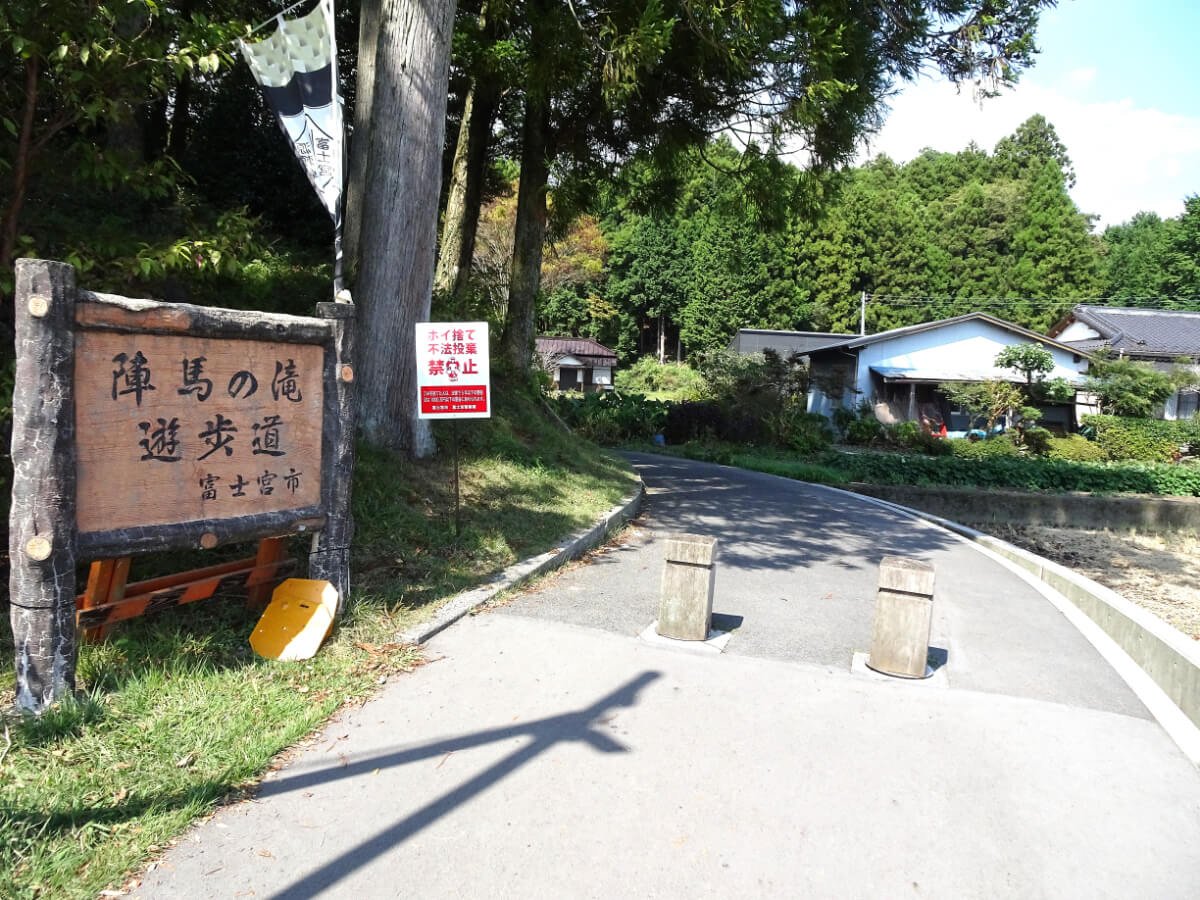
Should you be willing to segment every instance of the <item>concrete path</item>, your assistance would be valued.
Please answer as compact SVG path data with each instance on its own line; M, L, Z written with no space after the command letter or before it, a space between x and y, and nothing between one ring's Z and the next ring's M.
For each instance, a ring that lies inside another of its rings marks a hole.
M278 897L916 897L1195 898L1200 880L1200 776L1087 643L1033 589L961 541L857 499L788 481L695 463L634 456L651 492L643 522L621 545L528 591L505 609L466 620L435 638L429 652L438 661L390 685L377 700L332 722L317 746L266 783L257 801L233 806L187 836L133 894L149 898ZM946 664L935 678L918 684L850 674L850 653L869 645L870 600L878 558L891 551L932 559L939 577L933 643L946 651ZM738 626L724 655L703 657L645 644L633 636L654 617L663 530L694 530L717 535L723 545L715 608Z

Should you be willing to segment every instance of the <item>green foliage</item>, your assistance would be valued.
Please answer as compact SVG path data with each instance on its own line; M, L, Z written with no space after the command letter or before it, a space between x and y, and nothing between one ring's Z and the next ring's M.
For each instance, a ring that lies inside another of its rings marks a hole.
M1200 423L1194 421L1174 421L1101 415L1083 416L1082 425L1094 438L1096 446L1100 448L1109 460L1138 460L1168 462L1175 458L1181 447L1190 446L1194 452L1200 448Z
M940 384L939 389L953 405L966 409L971 417L971 426L976 428L976 422L981 423L986 434L991 436L1000 417L1006 415L1010 409L1020 410L1024 413L1032 412L1036 416L1037 410L1030 411L1025 405L1025 394L1020 388L999 378L980 382L953 382Z
M1054 438L1053 433L1047 429L1038 427L1022 429L1020 436L1020 442L1023 449L1037 456L1045 456L1049 454L1050 443Z
M948 439L947 443L951 449L951 455L958 459L979 460L1019 456L1019 452L1014 443L1005 436L1001 435L982 440L960 439Z
M1079 434L1062 437L1051 437L1048 441L1044 455L1051 459L1081 462L1102 462L1109 458L1103 447Z
M741 434L751 433L750 442L786 448L797 443L808 444L815 440L831 441L827 422L821 416L821 428L817 428L807 412L808 371L800 354L794 353L785 358L768 348L762 354L740 355L727 351L715 351L701 356L697 365L706 382L706 396L723 411L726 423L739 423L732 431Z
M948 456L936 457L865 451L846 453L829 450L808 459L795 459L775 453L739 449L729 446L692 442L676 449L682 455L810 481L832 484L851 482L898 485L945 486L984 489L1009 489L1057 492L1079 491L1102 494L1136 493L1200 497L1200 466L1184 466L1147 463L1089 463L1015 455L976 459Z
M1131 417L1150 417L1177 389L1197 384L1197 374L1179 365L1170 372L1160 371L1148 363L1125 358L1115 358L1098 355L1093 359L1092 370L1086 382L1087 390L1098 397L1101 410L1107 415Z
M1038 344L1029 343L1005 346L995 357L994 364L997 368L1010 368L1021 374L1025 379L1027 384L1032 384L1035 380L1040 380L1054 368L1054 360L1049 350Z
M652 355L638 359L633 365L616 370L615 386L618 391L655 395L660 399L686 400L699 398L704 389L704 379L702 375L686 363L669 362L661 364Z
M816 462L843 472L848 480L882 484L909 484L982 488L1008 488L1057 492L1078 491L1097 493L1137 493L1200 496L1200 467L1142 463L1089 463L1021 456L1005 452L999 457L983 458L904 456L860 451L854 454L828 453L816 458ZM977 446L998 443L994 439L980 442Z
M849 422L845 430L845 439L848 444L865 445L877 442L884 436L884 427L873 414L868 416L858 417Z
M593 393L562 392L551 398L557 413L584 438L605 445L613 445L650 438L662 431L666 421L668 404L662 401L648 399L644 395L619 391L598 391Z
M602 286L621 320L617 348L624 358L647 351L662 322L671 341L677 333L691 353L723 347L739 327L857 332L861 291L875 297L867 306L867 330L877 331L981 309L1042 332L1069 310L1069 300L1057 306L1018 299L1091 296L1100 292L1104 250L1066 191L1070 162L1052 127L1038 115L997 145L995 157L974 145L957 154L928 152L902 166L883 156L836 176L815 178L784 166L774 184L775 198L799 197L777 212L740 181L719 170L739 166L739 157L727 140L663 161L676 187L671 200L646 210L647 166L634 162L606 196L602 226L612 246L607 283ZM977 298L1009 298L993 305Z
M885 441L898 448L914 450L933 456L949 455L952 451L950 441L937 435L932 434L916 422L904 421L885 426Z

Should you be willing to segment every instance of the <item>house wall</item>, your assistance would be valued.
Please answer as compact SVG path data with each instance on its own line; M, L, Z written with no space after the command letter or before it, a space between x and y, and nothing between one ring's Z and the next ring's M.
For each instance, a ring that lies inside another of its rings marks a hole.
M812 386L809 393L808 410L828 416L838 407L853 408L862 398L871 403L879 413L886 400L877 390L884 382L879 376L872 378L871 367L938 370L977 380L997 378L1015 379L1013 370L996 368L992 361L1003 348L1016 344L1037 343L1048 350L1055 364L1047 379L1063 377L1077 384L1088 369L1087 359L1081 356L1077 363L1073 352L1037 342L981 320L970 320L920 332L902 335L865 346L856 351L828 351L814 354L811 360ZM882 418L907 418L907 409L888 408ZM837 397L839 377L844 380L845 387Z
M1013 379L1013 370L996 368L993 364L994 357L1006 346L1036 342L983 321L972 320L912 334L903 335L863 347L859 352L858 374L854 387L857 394L875 402L871 387L870 367L942 369L980 379L1000 378ZM1088 364L1086 357L1074 362L1074 353L1041 343L1051 354L1056 367L1045 377L1049 379L1061 377L1077 382L1087 370Z
M1065 342L1089 340L1094 340L1102 337L1099 332L1087 325L1078 321L1074 321L1063 330L1063 332L1055 336L1055 339L1061 342Z

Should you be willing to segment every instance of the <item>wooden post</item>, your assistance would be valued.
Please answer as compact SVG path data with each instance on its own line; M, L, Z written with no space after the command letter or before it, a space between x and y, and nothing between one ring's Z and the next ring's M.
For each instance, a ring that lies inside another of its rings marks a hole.
M15 648L16 706L36 713L73 692L75 684L76 648L75 530L76 474L73 323L76 298L75 269L68 264L32 259L16 260L15 335L18 352L14 386L12 444L13 482L10 521L10 615Z
M247 581L247 608L260 610L270 602L272 594L279 580L274 571L266 571L250 576ZM259 542L255 562L256 567L263 567L283 560L287 554L287 539L282 537L264 539Z
M106 559L93 562L90 568L88 583L78 609L85 610L120 602L124 598L131 562L131 557L121 557L116 559ZM97 643L104 638L106 630L104 626L83 629L83 640L88 643Z
M676 533L665 536L665 557L657 632L660 636L682 640L705 641L711 629L717 538L701 535Z
M335 385L333 390L326 389L324 401L326 405L324 443L330 448L324 504L328 512L324 529L314 536L309 561L309 578L330 581L338 591L338 613L343 610L350 587L349 554L354 525L350 509L357 415L357 393L355 389L356 308L353 304L325 302L317 304L317 317L334 320Z
M923 561L886 555L881 561L871 649L867 665L875 671L906 678L923 678L927 676L927 662L931 625L935 570L933 565Z

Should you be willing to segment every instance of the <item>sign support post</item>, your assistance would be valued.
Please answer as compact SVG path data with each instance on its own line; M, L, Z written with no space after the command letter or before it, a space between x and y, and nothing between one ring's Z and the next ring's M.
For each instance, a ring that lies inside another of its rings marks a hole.
M489 339L488 324L483 322L438 323L425 322L415 325L415 355L417 368L418 414L421 419L451 419L454 492L454 537L458 539L460 532L459 436L457 420L463 418L489 418L491 409Z
M255 588L283 567L276 551L262 551L263 558L183 573L197 578L158 579L137 585L139 596L118 595L115 566L76 605L76 562L123 559L141 552L314 534L309 576L333 583L342 602L349 588L350 503L356 409L354 388L355 306L344 303L319 303L317 318L159 302L78 290L72 265L25 258L16 263L16 368L13 398L13 478L10 523L10 594L18 707L37 713L74 691L77 631L209 596L218 585L251 579Z
M76 298L75 271L69 264L21 258L16 261L15 322L17 357L13 403L12 462L14 470L10 519L10 591L17 688L16 701L18 708L41 710L74 691L76 656L75 650L76 554L75 537L76 489L75 410L73 331Z
M452 423L452 433L455 501L454 518L454 535L457 540L460 533L460 504L459 459L459 440L457 418Z

